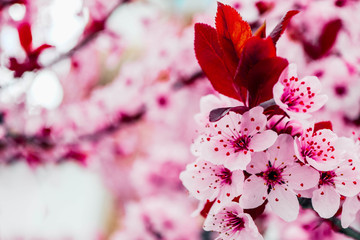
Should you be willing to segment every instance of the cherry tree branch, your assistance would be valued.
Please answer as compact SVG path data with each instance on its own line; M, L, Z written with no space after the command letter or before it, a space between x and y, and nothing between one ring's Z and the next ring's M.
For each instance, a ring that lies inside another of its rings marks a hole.
M88 34L83 37L82 40L71 49L69 51L62 54L48 64L44 66L43 67L43 68L47 68L52 66L57 63L63 60L71 57L79 50L83 48L95 39L96 39L99 34L105 30L105 25L107 21L114 12L122 5L131 1L132 0L120 0L109 12L108 14L101 19L100 20L96 20L93 24L92 31Z
M360 240L360 232L350 227L346 228L344 228L341 226L341 222L338 218L334 216L334 217L327 219L322 219L331 223L333 227L334 232L335 231L343 234L354 239ZM301 198L299 198L299 202L301 207L304 209L309 209L314 210L311 201L311 199Z

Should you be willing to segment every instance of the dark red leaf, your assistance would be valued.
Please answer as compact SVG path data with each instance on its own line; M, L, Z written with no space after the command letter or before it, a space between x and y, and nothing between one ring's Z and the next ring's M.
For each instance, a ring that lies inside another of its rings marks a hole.
M276 50L274 45L271 39L267 38L268 39L262 39L258 36L254 36L249 38L245 45L240 59L236 76L235 81L236 85L243 86L249 90L249 81L246 77L251 69L262 60L276 56Z
M299 11L295 10L290 10L292 11L288 11L285 16L281 19L280 23L278 23L270 34L269 36L272 40L275 45L283 33L287 27L290 21L293 16L299 13Z
M220 45L224 52L225 57L232 61L232 64L234 64L234 72L235 72L239 58L241 54L243 47L247 39L251 37L252 35L251 29L248 23L242 19L239 13L232 7L218 2L218 7L216 17L216 28Z
M342 23L340 19L336 19L327 23L323 28L321 34L318 39L317 44L313 44L312 42L307 41L303 39L303 47L308 56L315 60L320 58L327 54L331 48L332 48L335 43L338 34L342 27Z
M246 78L248 83L249 99L249 107L255 107L261 103L273 98L273 87L278 80L279 76L288 64L288 60L278 57L273 57L261 61L251 68Z
M327 23L324 27L321 35L319 39L320 49L321 47L321 52L323 55L325 54L331 49L335 42L338 34L340 30L342 27L342 22L340 19L336 19Z
M254 34L254 36L257 36L261 38L266 38L266 21L264 21L264 23L258 28Z
M29 23L28 22L24 22L18 25L18 32L20 43L23 49L28 53L31 51L32 47L32 38L31 27Z
M213 109L210 113L209 116L209 120L210 122L214 122L218 121L223 117L229 112L232 111L237 113L242 114L248 110L249 110L247 107L243 106L239 106L235 107L229 107Z
M256 6L260 15L261 15L267 12L273 8L274 6L274 2L267 2L263 1L260 1L256 2L255 6Z
M195 51L196 57L202 69L216 91L227 96L241 101L241 97L236 91L234 87L233 80L233 76L224 61L224 56L222 52L218 41L217 34L216 30L210 26L205 24L197 23L195 26Z
M315 123L314 128L314 132L319 131L317 130L326 129L333 130L331 121L321 121L323 122L319 122Z

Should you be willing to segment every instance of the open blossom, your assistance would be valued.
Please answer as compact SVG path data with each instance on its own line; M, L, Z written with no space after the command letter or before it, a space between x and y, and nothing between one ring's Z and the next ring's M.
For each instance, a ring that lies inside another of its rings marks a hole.
M259 240L263 239L256 226L253 220L249 214L244 213L237 203L233 202L231 204L225 205L218 211L210 213L204 223L204 229L208 231L215 231L220 233L216 240L236 240L240 239L253 240Z
M339 208L340 204L340 199L341 195L348 197L352 197L356 195L360 192L360 186L359 165L356 159L348 159L335 168L335 170L330 171L320 172L320 178L317 189L313 193L312 200L312 204L314 209L321 217L326 218L330 218L336 213Z
M327 96L323 94L319 94L321 90L321 84L317 77L313 76L309 76L305 77L300 80L298 79L296 65L294 64L290 64L283 72L280 77L278 82L274 85L273 90L274 99L277 105L281 108L287 113L291 116L301 118L307 118L311 116L309 113L315 112L319 109L325 104L327 100Z
M210 162L205 161L199 158L196 162L188 165L186 170L180 174L180 178L184 185L195 198L205 201L206 200L212 201L217 198L218 203L225 202L231 202L235 197L239 196L242 192L243 183L244 179L243 171L239 170L231 171L223 166L221 165L215 165Z
M348 142L343 138L338 138L336 134L332 131L328 129L321 129L316 131L311 127L304 131L301 137L295 139L295 152L299 160L310 165L318 170L322 171L326 171L333 170L338 164L344 160L344 145Z
M208 124L208 133L202 135L199 142L200 156L208 161L218 165L223 165L231 171L240 169L245 170L251 159L251 153L265 150L275 142L277 135L273 130L265 130L267 120L261 107L255 107L246 112L242 115L232 112L230 112L224 117L217 122Z
M259 207L267 198L273 211L279 216L286 221L292 221L296 219L299 211L299 204L297 198L296 190L305 190L313 187L318 183L319 175L317 171L305 165L302 166L294 161L296 160L294 153L293 142L292 136L285 134L280 134L274 145L265 152L255 154L247 169L252 175L245 180L243 194L240 199L240 205L246 209Z

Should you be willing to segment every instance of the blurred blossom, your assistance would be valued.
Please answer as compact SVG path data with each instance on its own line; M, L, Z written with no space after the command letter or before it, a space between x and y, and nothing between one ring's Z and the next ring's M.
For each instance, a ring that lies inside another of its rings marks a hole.
M350 232L360 237L359 225L360 97L359 92L360 54L359 1L353 0L266 0L262 1L240 0L219 1L208 0L7 0L0 3L0 239L151 240L169 240L300 239L349 239Z

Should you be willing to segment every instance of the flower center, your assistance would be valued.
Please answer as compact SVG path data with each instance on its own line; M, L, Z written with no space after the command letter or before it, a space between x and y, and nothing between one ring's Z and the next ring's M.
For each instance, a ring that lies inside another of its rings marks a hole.
M282 173L284 168L276 168L272 166L270 162L269 163L269 167L266 171L262 173L262 176L269 188L271 188L275 186L277 184L281 184L285 183L282 177Z
M227 216L225 215L227 217L226 220L226 226L230 228L231 230L236 231L240 231L245 228L245 223L244 219L238 216L232 212L227 212Z
M314 147L307 145L309 146L303 146L301 150L302 157L305 158L306 158L306 156L310 158L312 158L313 157L315 152L313 151L315 150Z
M324 185L334 185L334 177L336 177L336 173L333 171L327 171L325 172L321 172L321 174L319 182L319 186Z
M232 182L232 173L229 169L225 168L223 168L220 172L215 175L221 179L221 184L226 184L230 185Z
M241 136L239 138L232 142L234 149L235 147L235 152L238 152L244 150L248 150L248 146L250 141L250 137L245 135Z

